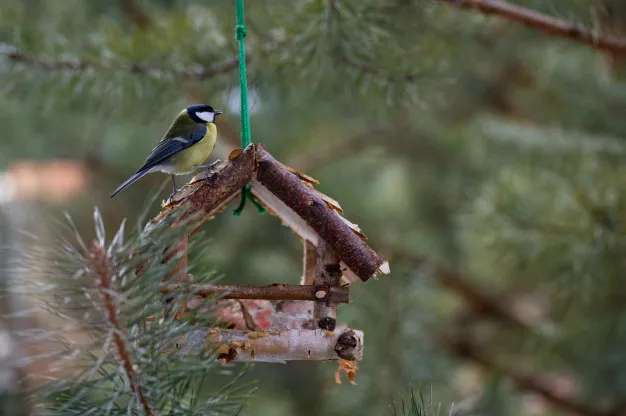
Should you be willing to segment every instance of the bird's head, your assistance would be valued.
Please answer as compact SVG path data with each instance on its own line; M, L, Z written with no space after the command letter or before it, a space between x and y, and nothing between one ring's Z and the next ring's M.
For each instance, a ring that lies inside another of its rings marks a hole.
M222 112L218 110L213 109L211 106L203 104L198 104L187 107L183 112L187 114L194 122L204 124L211 123L215 123L215 116L222 114Z

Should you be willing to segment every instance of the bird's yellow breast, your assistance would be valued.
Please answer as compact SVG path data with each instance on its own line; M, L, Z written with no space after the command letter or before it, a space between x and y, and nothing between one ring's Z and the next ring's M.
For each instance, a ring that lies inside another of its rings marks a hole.
M175 174L183 174L192 172L194 167L202 164L208 157L212 151L216 143L217 133L216 125L210 122L207 126L207 131L205 135L201 140L190 147L181 151L172 158L172 163L176 169Z

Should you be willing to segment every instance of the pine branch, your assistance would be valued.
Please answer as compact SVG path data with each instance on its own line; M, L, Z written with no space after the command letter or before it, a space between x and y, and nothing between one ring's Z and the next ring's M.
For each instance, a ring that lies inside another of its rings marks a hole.
M498 373L503 375L512 381L519 389L537 394L555 407L582 416L607 416L611 414L601 410L590 407L585 404L577 402L575 398L568 394L558 391L551 386L543 379L535 375L530 374L526 374L510 368L504 368L493 361L493 355L481 353L478 349L467 342L450 336L440 337L440 343L460 358L474 363L491 373Z
M127 347L124 338L120 335L123 333L118 315L118 311L114 301L112 293L114 290L111 283L111 272L106 251L103 247L94 242L92 246L91 259L89 267L99 279L98 286L101 290L101 294L103 298L106 311L106 319L108 320L115 344L120 358L122 362L122 366L129 382L131 391L137 394L147 416L152 416L153 413L146 397L140 385L139 376L135 370Z
M14 47L4 47L0 52L12 62L30 66L41 70L54 71L95 72L102 71L124 72L133 75L144 76L161 77L164 75L170 75L188 80L202 81L223 74L228 73L238 68L239 61L237 57L228 58L223 61L209 67L196 65L189 69L181 70L173 70L162 68L158 68L137 64L115 66L106 66L99 63L90 61L71 60L43 60L36 57L24 54L20 52ZM246 61L250 61L250 55L246 55Z
M541 31L550 35L567 39L575 42L582 43L597 49L606 51L621 55L626 55L626 38L610 36L604 36L582 26L565 20L543 14L533 10L498 0L440 0L443 2L451 4L461 8L475 10L487 15L492 14Z

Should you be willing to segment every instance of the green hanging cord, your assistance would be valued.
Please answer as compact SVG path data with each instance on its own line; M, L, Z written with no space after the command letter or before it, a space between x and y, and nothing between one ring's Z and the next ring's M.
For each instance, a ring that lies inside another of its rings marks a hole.
M240 89L241 113L241 146L244 150L251 142L249 112L248 95L246 73L246 59L244 38L246 37L247 32L244 21L244 0L236 0L236 6L237 10L236 15L237 20L235 30L235 36L239 43L239 67ZM249 199L256 207L260 215L265 213L265 208L260 205L252 196L250 189L250 184L246 184L241 192L241 200L239 206L234 210L233 214L239 216L245 207L246 199Z

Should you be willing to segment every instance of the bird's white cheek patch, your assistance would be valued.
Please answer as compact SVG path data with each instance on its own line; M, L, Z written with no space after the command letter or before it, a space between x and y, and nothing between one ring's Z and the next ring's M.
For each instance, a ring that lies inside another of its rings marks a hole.
M196 115L201 119L207 122L213 122L214 120L214 113L212 112L197 112Z

